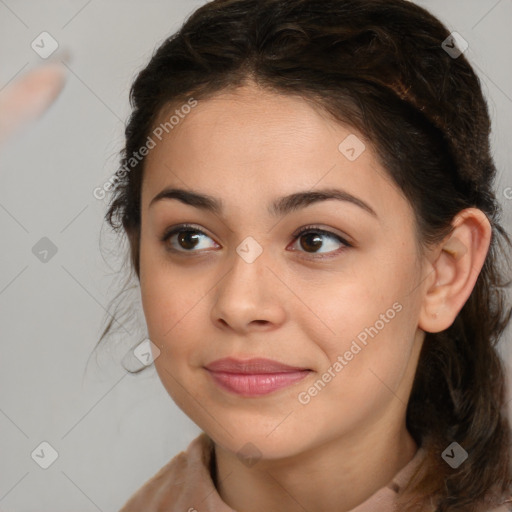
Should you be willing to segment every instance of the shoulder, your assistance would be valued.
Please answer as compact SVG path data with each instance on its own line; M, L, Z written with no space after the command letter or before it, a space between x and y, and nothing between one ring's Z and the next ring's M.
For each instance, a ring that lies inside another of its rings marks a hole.
M201 485L208 475L205 464L209 443L207 436L203 432L189 444L186 450L179 453L175 456L139 489L132 495L119 512L133 512L143 510L147 512L162 510L162 507L169 507L181 501L182 495L188 491L187 487L193 480L195 487Z

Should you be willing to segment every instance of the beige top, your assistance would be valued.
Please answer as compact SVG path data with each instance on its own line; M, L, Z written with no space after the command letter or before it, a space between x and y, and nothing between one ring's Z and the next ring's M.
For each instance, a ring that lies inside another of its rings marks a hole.
M134 494L119 512L236 512L224 502L218 493L211 476L210 470L211 454L211 446L208 436L203 432L191 442L186 451L182 451L178 454ZM411 461L399 471L388 485L380 489L350 512L395 512L395 501L400 488L405 485L425 456L425 449L420 447ZM489 512L508 512L512 510L503 505Z

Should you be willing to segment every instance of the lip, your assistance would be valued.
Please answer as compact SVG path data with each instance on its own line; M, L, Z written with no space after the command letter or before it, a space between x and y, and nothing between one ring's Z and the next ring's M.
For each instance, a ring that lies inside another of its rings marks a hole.
M220 372L242 374L271 374L309 370L308 368L292 366L287 365L274 360L263 358L255 358L244 360L229 357L227 358L219 359L205 366L206 369L216 372Z
M224 358L208 364L205 368L211 376L214 382L223 389L235 394L248 397L262 396L289 386L303 379L311 373L310 369L286 365L269 359L259 358L244 360L240 360L232 358Z

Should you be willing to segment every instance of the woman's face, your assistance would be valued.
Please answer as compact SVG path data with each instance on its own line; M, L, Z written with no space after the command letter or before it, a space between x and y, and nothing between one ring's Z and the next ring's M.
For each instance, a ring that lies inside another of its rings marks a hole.
M182 110L178 125L168 126L147 156L143 185L140 251L140 280L143 306L150 339L161 350L154 364L165 387L179 407L218 444L235 453L250 441L268 459L289 456L358 431L367 438L405 423L405 412L424 334L418 328L425 273L417 252L412 208L377 161L368 143L363 150L363 137L350 128L333 122L301 98L275 95L248 85L234 93L220 95ZM239 359L266 358L306 370L301 380L262 395L250 396L222 388L204 366L226 356ZM218 212L169 197L152 201L162 190L172 188L209 196L219 203ZM284 201L289 195L339 190L339 199ZM171 228L187 223L194 226L161 241ZM298 231L313 226L306 235L297 236ZM167 122L174 111L160 120Z

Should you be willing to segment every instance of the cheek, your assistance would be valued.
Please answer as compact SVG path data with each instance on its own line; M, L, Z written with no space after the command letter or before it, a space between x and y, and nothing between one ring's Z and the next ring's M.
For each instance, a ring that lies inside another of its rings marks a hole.
M197 340L196 343L200 343L201 337L200 328L205 326L208 319L208 313L206 309L207 294L210 287L200 272L185 271L177 266L172 266L155 250L147 250L141 249L141 277L140 281L141 299L149 337L161 350L161 356L155 362L157 369L162 365L176 372L179 367L178 362L184 359L193 360L198 357L198 347L190 340Z
M188 286L177 278L154 271L154 274L141 281L141 297L146 321L151 340L157 340L159 344L169 346L173 340L185 336L193 327L193 321L197 321L197 317L201 302L201 298L205 296L198 287L192 285Z
M161 338L183 314L182 310L187 297L193 292L185 284L179 272L166 262L164 250L156 243L148 241L143 233L141 238L140 259L140 278L141 298L145 316L149 328L154 334Z
M171 398L182 411L196 422L207 427L208 422L201 418L201 410L197 410L196 401L191 398L195 393L189 365L198 366L203 353L200 344L203 337L199 329L205 325L205 315L204 302L200 299L204 295L195 283L195 287L184 274L161 267L148 265L147 270L141 282L141 296L149 337L160 348L160 353L154 362L155 368L164 387ZM149 259L144 263L149 264Z
M395 258L380 266L374 264L365 266L365 271L338 279L333 279L329 285L329 289L323 288L314 303L323 324L321 338L318 330L313 329L313 322L305 322L303 326L310 338L317 341L326 357L326 369L337 361L340 355L343 359L343 374L353 383L366 386L377 380L370 370L372 369L392 384L400 377L408 363L416 331L420 304L419 289L414 290L413 283L417 281L417 270L413 262L406 263ZM315 318L314 324L318 328L319 322Z

